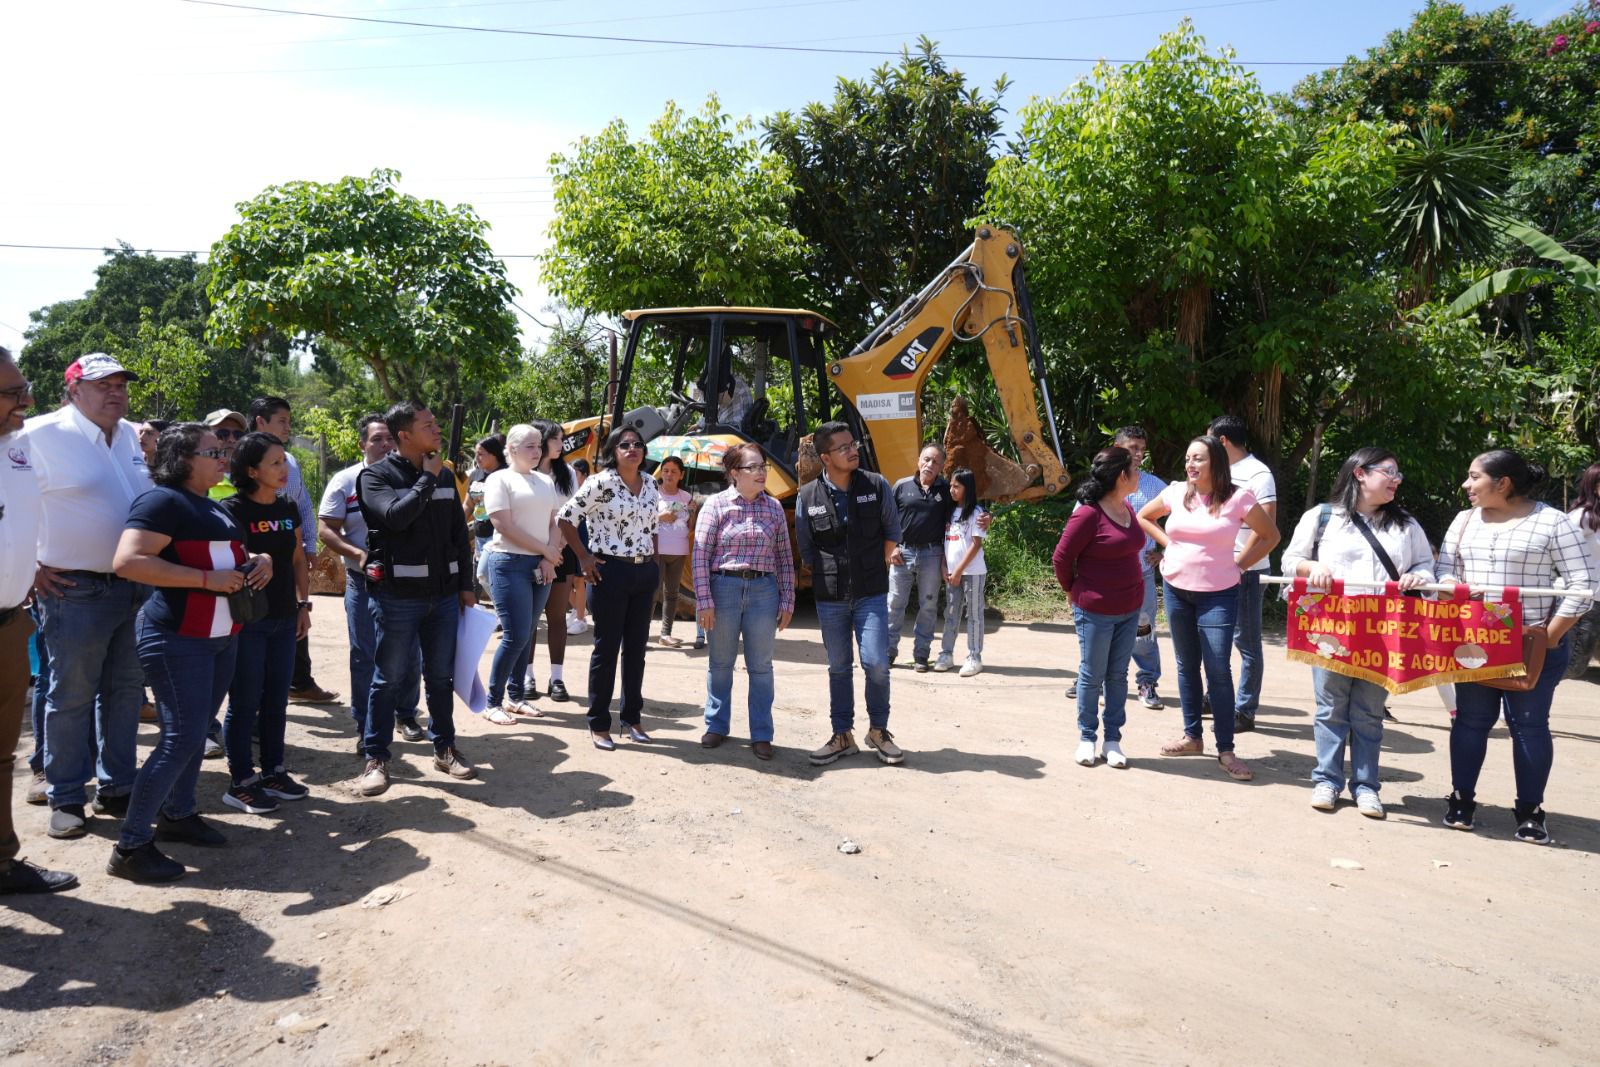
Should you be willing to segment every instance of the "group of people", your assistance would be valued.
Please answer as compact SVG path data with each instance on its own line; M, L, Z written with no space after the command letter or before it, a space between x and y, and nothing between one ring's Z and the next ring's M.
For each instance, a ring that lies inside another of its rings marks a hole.
M23 421L33 396L9 354L0 348L0 658L17 664L38 628L33 798L50 805L49 836L81 838L92 815L122 820L107 872L139 882L171 881L185 872L156 842L222 846L225 837L198 814L200 762L214 749L228 760L227 806L260 815L309 792L289 771L284 741L289 699L332 699L309 678L309 563L318 539L342 559L359 792L373 797L387 790L395 736L432 745L434 770L456 780L479 773L455 741L453 675L459 617L488 589L503 633L489 671L487 722L508 726L540 713L532 663L539 616L548 622L548 696L568 700L563 671L570 605L593 616L586 714L593 747L614 751L612 704L619 682L622 737L646 745L643 686L652 619L662 605L660 643L669 647L685 572L708 656L702 746L716 749L733 734L733 667L744 654L750 750L759 761L773 758L773 646L794 613L797 565L809 567L828 666L830 734L808 759L819 766L856 754L855 663L865 676L866 745L889 765L907 758L890 731L890 675L913 592L912 670L951 671L962 625L968 638L962 678L983 671L986 513L972 471L951 471L937 443L897 485L860 466L860 445L847 423L825 422L813 436L822 474L800 487L792 521L765 488L769 462L760 444L733 445L721 457L726 486L694 509L681 460L649 466L642 434L626 425L609 433L588 478L565 461L559 425L532 421L478 445L478 476L461 478L443 462L440 426L426 406L408 401L359 420L361 460L333 476L314 515L289 444L291 405L272 396L189 423L137 426L127 421L129 370L103 352L83 356L67 369L61 409ZM1261 681L1262 576L1279 538L1272 473L1248 451L1242 421L1224 416L1187 445L1183 479L1167 485L1142 470L1147 434L1127 426L1095 458L1052 558L1079 635L1077 763L1128 766L1122 744L1131 660L1141 703L1161 707L1155 628L1159 585L1176 654L1183 734L1160 749L1168 757L1204 753L1203 715L1211 714L1219 767L1235 781L1254 777L1234 750L1234 734L1253 728ZM1336 580L1568 587L1574 595L1523 597L1524 624L1542 630L1550 650L1537 685L1518 693L1467 682L1455 687L1448 825L1470 830L1489 729L1503 712L1513 734L1518 838L1548 841L1542 802L1552 760L1548 713L1578 619L1594 627L1593 583L1600 578L1600 463L1586 472L1571 516L1535 501L1543 471L1510 451L1474 458L1464 487L1471 505L1448 529L1436 557L1419 525L1394 499L1403 477L1393 453L1374 447L1346 460L1328 504L1301 517L1281 567L1319 589ZM1332 811L1347 782L1360 812L1377 818L1384 690L1368 682L1317 669L1313 806ZM0 807L0 893L65 889L75 877L20 861L7 793ZM9 767L20 732L26 682L10 671L0 685L0 769ZM139 708L148 685L162 735L141 766L135 757ZM932 649L941 589L946 618L938 657ZM1229 656L1238 647L1244 667L1236 690Z
M1151 485L1139 473L1146 435L1138 426L1125 427L1097 454L1053 555L1055 573L1073 608L1081 656L1075 687L1080 733L1077 763L1128 766L1122 746L1129 663L1153 626L1158 573L1176 658L1183 733L1159 749L1164 757L1204 754L1203 714L1211 713L1217 763L1232 780L1251 781L1254 772L1235 754L1235 733L1253 729L1261 682L1261 573L1279 539L1272 474L1248 451L1243 421L1226 415L1186 446L1183 481ZM1600 463L1580 478L1577 506L1567 514L1536 499L1547 473L1515 452L1496 449L1473 458L1462 486L1470 506L1454 518L1435 553L1421 524L1395 499L1405 476L1393 451L1368 446L1344 460L1327 503L1302 514L1282 558L1281 572L1324 591L1334 582L1388 583L1413 596L1420 585L1463 583L1475 588L1562 589L1567 595L1521 595L1522 621L1549 649L1532 686L1510 689L1475 681L1440 688L1453 719L1450 741L1452 786L1444 822L1455 829L1473 829L1478 780L1492 727L1503 714L1513 741L1515 837L1538 844L1550 840L1542 803L1554 756L1548 717L1555 688L1568 672L1572 627L1600 622L1594 592L1600 581ZM1375 683L1317 666L1313 672L1315 758L1311 805L1332 812L1347 785L1360 813L1384 818L1378 769L1388 691ZM1137 689L1144 703L1158 708L1159 659L1138 660ZM1235 689L1230 656L1236 645L1242 654L1241 684Z

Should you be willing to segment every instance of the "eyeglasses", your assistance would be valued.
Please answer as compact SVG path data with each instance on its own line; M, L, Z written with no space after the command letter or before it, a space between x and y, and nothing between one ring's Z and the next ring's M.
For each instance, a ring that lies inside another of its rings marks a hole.
M615 447L617 451L642 451L645 447L643 443L639 441L627 441L618 443Z
M32 395L32 383L25 380L18 386L0 390L0 397L10 398L13 402L19 402L23 397Z
M1398 468L1391 466L1367 466L1365 469L1382 475L1396 482L1403 482L1404 476Z
M215 428L212 433L220 440L241 440L245 435L245 431L226 428Z
M219 460L227 459L231 454L231 450L218 448L220 449L207 449L197 450L194 455Z
M737 466L732 469L748 473L761 472L765 472L767 468L765 463L760 464L744 465Z
M859 441L852 440L825 450L827 452L850 452L859 451L860 445Z

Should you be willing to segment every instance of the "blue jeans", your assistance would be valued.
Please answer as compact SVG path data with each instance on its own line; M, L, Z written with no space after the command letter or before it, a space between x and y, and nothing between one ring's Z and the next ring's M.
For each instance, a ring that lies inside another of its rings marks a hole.
M941 582L945 588L945 621L940 653L946 657L953 654L957 632L961 629L964 616L967 639L967 652L969 659L981 659L984 636L985 593L987 574L964 574L954 588L946 582Z
M1570 640L1565 636L1558 646L1549 650L1535 688L1527 692L1509 692L1474 683L1456 683L1457 713L1450 732L1451 775L1454 788L1463 799L1474 800L1477 781L1486 755L1489 734L1503 710L1512 741L1513 763L1518 805L1541 806L1553 761L1553 743L1549 726L1549 715L1555 687L1562 679L1570 658Z
M367 758L389 761L396 709L412 666L415 648L420 642L423 662L423 680L430 715L429 734L437 752L442 752L456 744L453 723L453 673L457 631L461 609L456 592L435 598L406 598L380 591L370 594L370 605L377 635L374 675L363 734L363 748Z
M1077 683L1078 720L1081 740L1092 742L1097 738L1097 727L1103 719L1106 742L1119 742L1126 718L1127 672L1141 615L1139 611L1116 615L1093 613L1073 605L1075 626L1080 646L1080 659ZM1100 699L1103 691L1104 697L1103 718L1100 712Z
M1259 705L1264 663L1262 636L1262 618L1265 587L1260 582L1260 577L1267 571L1249 571L1243 573L1237 591L1237 611L1233 632L1233 643L1240 653L1241 668L1234 713L1253 718Z
M1379 764L1387 691L1377 684L1319 668L1313 668L1315 704L1314 735L1317 764L1312 776L1314 782L1329 784L1337 793L1343 792L1345 785L1343 769L1347 743L1350 751L1350 785L1352 794L1379 793Z
M714 574L710 581L715 614L715 625L708 635L709 658L705 719L707 732L726 736L730 731L733 672L742 634L746 672L749 680L748 712L751 741L772 741L774 734L772 711L774 695L773 655L780 599L775 578L769 576L750 580Z
M605 733L611 729L610 701L616 684L619 653L621 658L622 694L620 717L624 724L639 725L643 707L642 686L652 609L660 581L659 568L653 558L641 564L614 557L606 557L600 568L601 581L589 583L590 611L593 618L594 640L589 669L589 701L588 720L591 731Z
M364 732L375 665L377 638L376 628L364 577L347 569L344 597L346 615L351 683L351 708L358 735ZM418 713L421 679L421 655L418 649L412 657L413 671L401 682L396 714L401 719L415 719Z
M869 723L873 728L887 729L890 707L890 673L888 649L887 594L878 594L848 601L817 601L816 606L828 660L831 723L834 734L850 732L854 726L853 639L859 649L865 681L865 696Z
M269 773L283 770L287 701L294 669L297 618L264 618L244 625L237 637L237 661L229 691L228 707L222 728L230 774L235 785L249 779L255 774L253 739L259 722L261 769Z
M44 771L44 724L47 693L50 682L50 663L48 649L42 637L42 597L36 599L28 610L34 624L35 632L32 641L38 660L31 711L31 722L33 737L33 749L28 761L29 769L36 774Z
M550 584L534 582L542 556L491 551L487 565L488 585L502 630L501 640L493 656L487 694L489 707L500 706L508 690L512 701L521 701L524 695L524 668L528 665L534 628L550 594Z
M1157 591L1156 573L1152 567L1143 570L1144 598L1139 613L1138 625L1149 629L1143 636L1136 634L1132 655L1136 668L1136 683L1141 686L1146 685L1154 686L1159 682L1161 671L1159 646L1156 639Z
M490 537L481 537L474 534L474 539L476 551L475 576L480 586L488 587L488 567L489 559L486 550Z
M918 607L913 630L913 659L927 660L931 652L937 618L943 563L943 545L913 547L901 545L901 550L905 563L891 568L889 577L888 624L889 660L896 660L907 607L913 587L917 593Z
M73 571L68 577L76 583L58 596L41 597L42 630L51 661L44 722L44 766L51 809L86 803L85 781L97 777L100 794L110 797L126 794L132 787L137 769L137 729L144 684L135 637L135 621L141 597L135 583Z
M151 623L141 611L137 623L137 651L155 698L162 736L138 772L134 782L127 813L116 845L128 851L151 841L158 811L171 819L183 819L197 812L196 790L208 727L228 690L234 674L238 645L236 637L200 638L182 636Z
M1180 701L1186 736L1202 739L1202 668L1211 706L1216 747L1219 754L1233 751L1235 706L1231 662L1231 647L1240 597L1234 588L1211 592L1188 591L1164 582L1168 617L1178 668Z

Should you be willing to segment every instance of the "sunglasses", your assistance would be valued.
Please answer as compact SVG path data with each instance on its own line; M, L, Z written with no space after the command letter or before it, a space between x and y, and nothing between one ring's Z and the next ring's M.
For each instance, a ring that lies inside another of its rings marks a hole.
M214 435L220 440L241 440L245 435L245 431L226 428L217 428L213 430Z
M216 460L223 460L230 457L232 451L225 449L202 449L195 452L196 456L206 457Z
M616 451L642 451L645 447L643 443L638 441L619 442L616 446Z

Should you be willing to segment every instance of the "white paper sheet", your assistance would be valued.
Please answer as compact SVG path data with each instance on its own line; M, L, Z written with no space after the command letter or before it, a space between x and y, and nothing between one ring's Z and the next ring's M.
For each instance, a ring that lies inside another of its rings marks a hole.
M478 674L478 665L493 633L498 619L494 613L480 607L473 607L462 612L458 626L456 652L454 664L454 693L475 714L481 714L487 707L486 689Z

